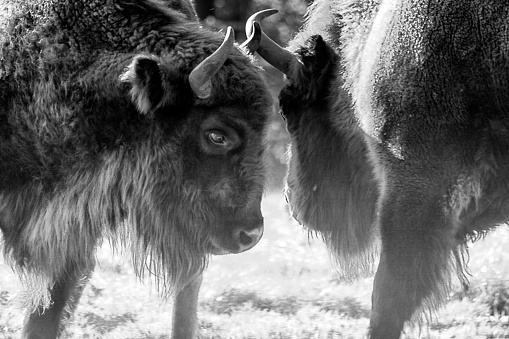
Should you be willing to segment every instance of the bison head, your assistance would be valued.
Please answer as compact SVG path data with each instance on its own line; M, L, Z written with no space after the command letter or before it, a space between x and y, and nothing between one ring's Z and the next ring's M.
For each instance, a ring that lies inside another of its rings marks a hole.
M137 231L145 234L141 238L154 239L154 233L165 233L164 229L173 227L177 236L156 236L165 241L164 245L180 248L180 252L186 252L220 254L243 252L253 247L261 238L263 231L263 220L260 208L265 172L262 160L264 145L264 130L271 101L265 85L256 68L249 64L247 58L233 44L233 31L229 28L223 44L211 55L197 65L188 74L175 67L175 61L164 56L142 55L135 57L121 79L131 85L131 97L139 112L147 115L156 121L152 133L158 133L158 137L150 136L152 150L146 150L151 154L143 171L153 171L147 177L149 190L138 192L150 200L149 210L158 209L158 215L168 224L153 223L158 226L153 230L140 223ZM161 248L160 252L168 252Z
M262 238L263 220L260 207L265 181L264 155L266 123L271 110L272 100L260 70L239 46L234 45L230 34L222 47L219 33L207 32L197 36L187 32L185 37L174 41L172 48L140 53L105 53L94 58L94 64L81 71L78 79L67 79L64 70L51 78L33 79L35 92L25 97L36 98L38 104L19 108L24 113L16 117L16 134L12 136L17 145L10 150L24 150L13 155L5 154L3 166L14 164L2 181L4 187L26 184L26 190L4 190L0 197L4 207L13 211L0 220L0 226L5 232L10 252L23 263L47 276L59 277L69 266L86 266L101 238L105 234L131 248L139 275L146 270L159 276L165 287L181 286L203 270L209 254L240 253L253 247ZM47 133L41 135L39 122ZM17 201L27 201L21 208ZM24 164L21 170L15 165Z

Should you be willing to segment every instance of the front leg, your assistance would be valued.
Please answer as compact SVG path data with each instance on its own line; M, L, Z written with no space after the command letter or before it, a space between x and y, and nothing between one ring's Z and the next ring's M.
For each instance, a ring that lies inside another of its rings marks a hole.
M173 312L172 339L195 339L197 328L197 310L198 296L203 278L201 273L197 278L185 287L175 295Z
M401 180L403 176L399 170L396 183L389 182L386 192L382 199L380 211L380 222L382 241L382 252L379 266L375 276L372 298L372 308L369 339L399 339L406 322L410 320L418 310L435 309L447 294L454 265L453 261L457 243L452 232L449 215L444 211L443 194L439 187L431 185L429 181L422 178ZM424 181L428 185L421 185Z
M50 291L51 303L49 307L45 309L39 307L32 313L26 317L21 337L23 339L50 339L57 338L63 326L63 321L69 319L76 308L84 288L91 277L95 264L84 272L72 270L65 273L62 278L58 280Z

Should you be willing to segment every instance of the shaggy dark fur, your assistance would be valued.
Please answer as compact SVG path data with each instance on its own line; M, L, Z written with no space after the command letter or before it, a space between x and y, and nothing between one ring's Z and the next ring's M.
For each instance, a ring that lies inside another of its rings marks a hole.
M163 293L182 286L203 271L213 243L230 252L237 252L239 247L231 233L240 228L251 229L261 225L260 203L264 182L263 154L265 125L272 101L260 72L238 48L233 48L224 65L212 80L212 95L204 101L195 97L186 78L194 67L218 48L223 39L221 34L203 29L196 20L190 1L126 0L57 0L5 1L8 23L0 36L0 227L4 234L4 252L28 282L37 282L45 292L61 279L92 271L94 251L104 237L132 250L135 267L140 276L146 270L156 275ZM210 131L226 135L227 146L211 144ZM42 295L33 290L31 304L38 305Z
M372 167L368 162L366 146L348 105L339 105L332 115L328 113L332 93L330 89L336 78L335 70L338 66L339 58L331 48L326 45L321 36L312 36L305 46L297 51L305 67L300 74L293 74L291 79L299 79L288 84L280 94L280 104L292 141L288 153L289 167L286 194L294 217L305 226L321 235L332 251L341 276L349 280L363 274L372 272L376 243L375 215L378 192L376 181L373 177ZM322 145L320 151L315 150L311 145ZM347 98L346 92L339 92L340 97ZM337 129L330 128L333 120Z
M396 1L318 0L311 6L306 25L290 46L306 67L288 73L288 83L280 96L283 114L286 118L292 141L290 152L287 192L293 215L307 227L322 234L347 277L367 269L375 252L377 233L381 241L380 261L375 278L369 337L375 339L399 338L404 324L422 309L436 309L448 294L452 272L456 271L465 282L465 243L484 234L497 225L509 220L509 41L508 3L490 0L458 1L400 0Z

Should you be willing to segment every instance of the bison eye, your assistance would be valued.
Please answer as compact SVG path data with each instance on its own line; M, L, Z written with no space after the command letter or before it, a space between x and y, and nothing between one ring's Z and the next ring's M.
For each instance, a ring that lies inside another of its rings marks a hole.
M235 128L219 119L217 115L208 116L201 124L200 129L201 130L200 145L202 149L206 154L213 155L225 155L229 152L238 148L242 145L243 139L239 133L239 129Z
M208 137L211 142L217 145L222 146L227 146L227 137L222 133L218 131L212 131L208 133Z

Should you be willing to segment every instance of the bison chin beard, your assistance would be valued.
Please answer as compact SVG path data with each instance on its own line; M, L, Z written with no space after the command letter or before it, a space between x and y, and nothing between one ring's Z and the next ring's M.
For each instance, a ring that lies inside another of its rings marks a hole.
M187 231L194 225L188 224L171 224L170 219L164 217L160 219L168 221L153 225L153 234L147 235L147 231L135 231L136 225L142 226L147 225L145 217L133 223L132 218L127 232L134 232L139 234L130 234L131 255L136 273L140 278L148 277L153 279L161 296L166 299L180 290L190 282L199 276L207 266L210 253L208 250L210 242L206 234ZM150 218L160 214L156 210L154 214L144 216Z

